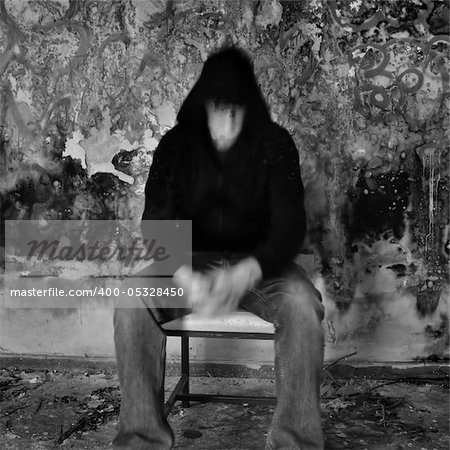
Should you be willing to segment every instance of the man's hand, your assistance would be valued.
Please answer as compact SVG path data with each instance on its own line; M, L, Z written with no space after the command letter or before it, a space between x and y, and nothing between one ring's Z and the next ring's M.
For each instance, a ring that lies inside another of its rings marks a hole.
M192 303L193 311L208 316L227 313L238 309L239 302L245 293L256 285L262 279L262 272L258 262L255 258L249 257L226 269L217 269L205 274L194 272L188 267L182 267L175 273L174 282L184 289L189 299Z

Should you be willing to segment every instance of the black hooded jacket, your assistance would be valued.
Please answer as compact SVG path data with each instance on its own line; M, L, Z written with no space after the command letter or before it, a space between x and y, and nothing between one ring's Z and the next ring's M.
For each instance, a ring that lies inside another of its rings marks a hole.
M261 94L250 62L242 52L236 49L227 49L213 55L206 62L200 77L183 104L177 117L178 124L163 136L155 152L145 190L145 208L142 220L169 219L192 219L194 251L212 251L239 253L254 256L260 264L264 278L276 276L290 263L299 251L305 235L306 225L298 152L292 138L285 129L271 121L267 107ZM207 125L205 103L209 98L243 105L246 111L243 128L235 144L222 155L213 147Z

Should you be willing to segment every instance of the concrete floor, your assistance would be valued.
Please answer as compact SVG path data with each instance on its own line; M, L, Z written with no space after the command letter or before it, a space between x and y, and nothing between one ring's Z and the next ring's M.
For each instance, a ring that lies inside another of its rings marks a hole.
M0 449L51 449L55 448L94 449L110 448L117 424L120 396L117 379L113 369L91 370L62 364L56 369L44 369L42 363L22 366L19 359L15 364L0 365ZM325 375L322 390L322 413L327 449L378 449L382 450L407 449L428 450L449 448L449 404L448 385L421 383L389 382L361 379L334 380ZM209 449L262 449L274 407L264 406L213 404L194 404L191 408L183 409L177 403L168 419L176 433L176 448ZM192 391L230 394L273 395L273 379L260 379L196 377L193 381ZM167 377L167 389L172 388L177 378Z

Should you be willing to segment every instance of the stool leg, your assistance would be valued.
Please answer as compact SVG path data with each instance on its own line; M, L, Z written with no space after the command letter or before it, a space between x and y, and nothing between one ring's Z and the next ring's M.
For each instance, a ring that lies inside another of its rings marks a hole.
M190 390L189 366L189 336L181 336L181 367L182 375L185 376L187 381L183 387L182 392L184 394L189 394ZM189 400L182 400L182 408L186 408L190 406Z

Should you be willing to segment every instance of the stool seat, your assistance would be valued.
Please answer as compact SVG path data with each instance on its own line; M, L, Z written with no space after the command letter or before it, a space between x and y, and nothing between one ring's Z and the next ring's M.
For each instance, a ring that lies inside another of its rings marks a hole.
M240 333L274 333L274 328L273 324L268 322L249 312L239 310L235 312L215 317L207 317L194 313L188 315L174 320L163 325L163 329L169 332L179 331L196 332L214 332L219 333L223 332Z

